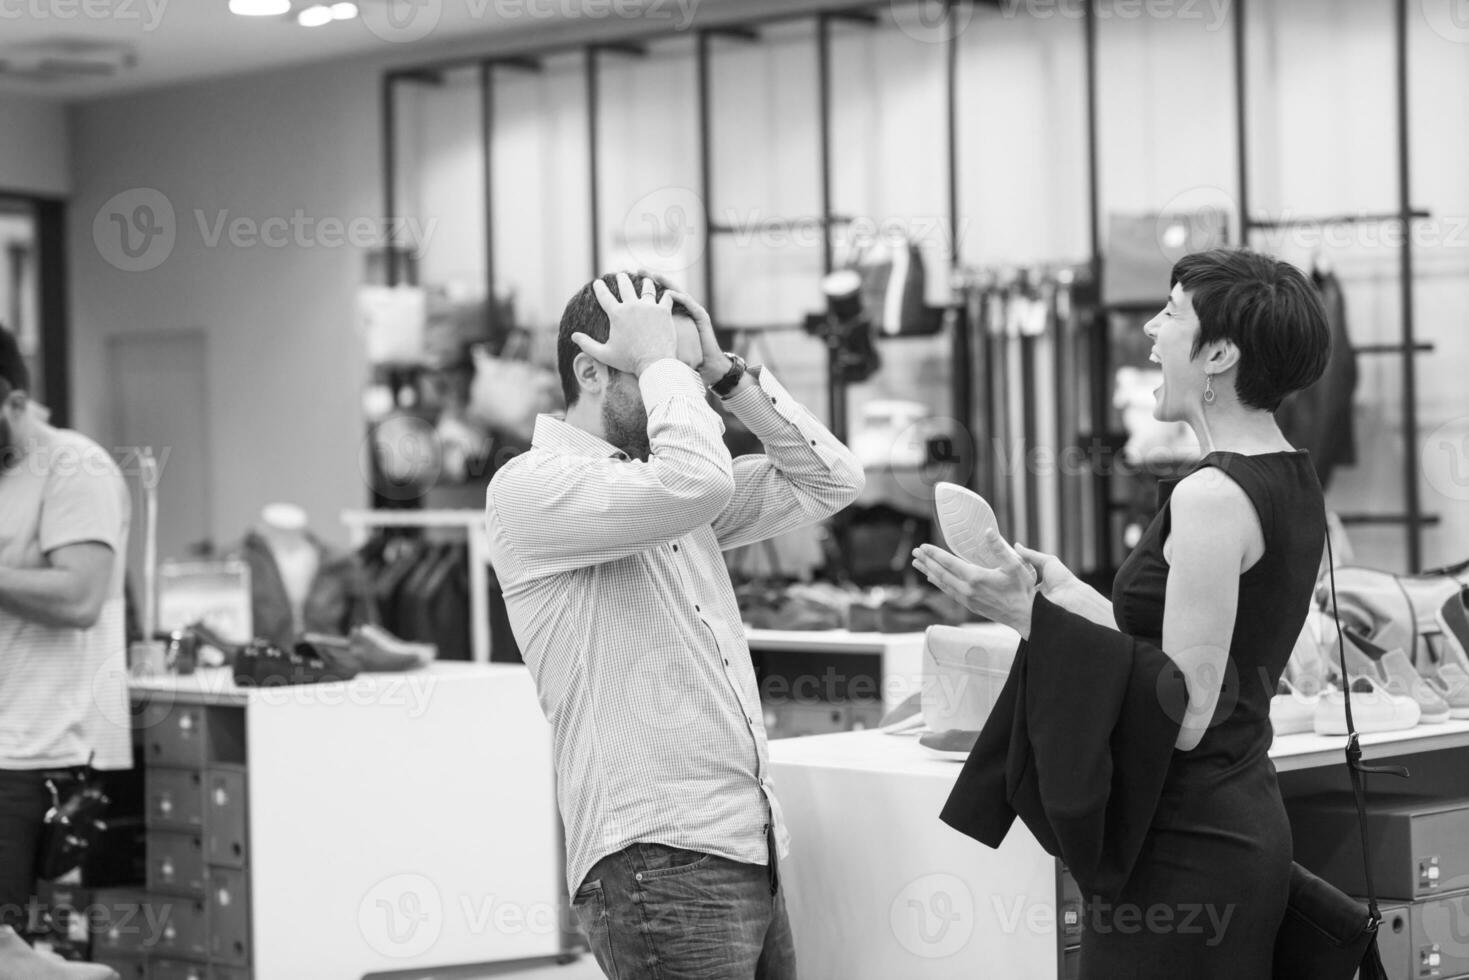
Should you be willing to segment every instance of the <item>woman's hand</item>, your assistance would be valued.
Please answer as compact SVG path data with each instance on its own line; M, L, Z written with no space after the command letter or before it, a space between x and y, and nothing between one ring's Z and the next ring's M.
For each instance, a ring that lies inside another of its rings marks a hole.
M1064 609L1082 616L1097 624L1112 629L1116 628L1115 615L1110 601L1080 579L1056 556L1030 549L1017 543L1015 549L1022 559L1037 571L1041 593L1050 601Z
M932 583L971 611L1014 629L1024 638L1029 638L1032 606L1037 589L1036 574L1030 565L1011 553L1000 567L992 569L969 563L934 545L924 544L914 551L914 566ZM995 544L1002 543L997 531L992 528L986 533Z
M1048 597L1055 591L1067 589L1079 581L1073 572L1056 556L1030 549L1017 542L1014 547L1021 558L1036 570L1041 592Z

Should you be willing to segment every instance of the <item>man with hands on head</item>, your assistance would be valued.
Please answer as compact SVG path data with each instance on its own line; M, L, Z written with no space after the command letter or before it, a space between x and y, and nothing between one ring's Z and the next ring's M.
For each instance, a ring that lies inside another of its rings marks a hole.
M623 273L592 281L569 301L559 326L558 365L568 408L565 417L540 416L531 449L501 468L488 489L487 522L492 560L503 587L510 619L553 732L559 806L566 828L568 887L578 919L604 972L621 980L787 980L796 976L794 948L778 871L789 840L774 790L756 679L723 552L822 520L856 500L865 480L855 457L771 376L720 349L708 313L691 298L650 277ZM761 440L765 453L731 459L708 390Z

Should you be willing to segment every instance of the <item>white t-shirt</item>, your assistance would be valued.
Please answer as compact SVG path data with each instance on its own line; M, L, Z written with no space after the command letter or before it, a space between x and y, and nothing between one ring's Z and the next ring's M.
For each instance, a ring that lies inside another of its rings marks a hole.
M50 627L0 609L0 769L44 769L83 765L94 752L93 765L99 769L129 769L132 759L127 685L124 580L131 506L128 488L115 462L100 446L78 433L37 425L38 441L15 466L0 472L0 565L11 568L44 568L50 552L67 545L94 542L108 546L114 554L114 571L98 622L88 629Z

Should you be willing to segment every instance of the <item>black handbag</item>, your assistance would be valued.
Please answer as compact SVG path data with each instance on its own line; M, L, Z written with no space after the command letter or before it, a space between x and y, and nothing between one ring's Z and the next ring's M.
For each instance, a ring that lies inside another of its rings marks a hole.
M1278 980L1388 980L1376 942L1381 919L1372 879L1365 809L1364 774L1372 773L1408 776L1405 767L1364 765L1351 711L1350 682L1344 659L1342 628L1336 605L1334 568L1331 572L1333 615L1338 625L1338 642L1347 730L1346 759L1359 819L1367 896L1366 905L1293 862L1291 868L1287 908L1275 940L1272 975ZM1328 533L1328 567L1334 566Z
M95 771L91 769L89 764L63 776L58 775L47 778L46 785L52 797L52 805L46 814L37 852L37 878L48 881L59 878L80 866L101 839L107 828L104 817L110 802Z

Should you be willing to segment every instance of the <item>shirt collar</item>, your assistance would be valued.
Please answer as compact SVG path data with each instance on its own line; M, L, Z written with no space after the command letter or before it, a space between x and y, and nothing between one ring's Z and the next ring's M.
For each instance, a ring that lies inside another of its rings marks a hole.
M533 434L532 445L536 448L559 454L601 458L610 457L627 460L631 457L604 440L555 416L543 414L538 416Z

